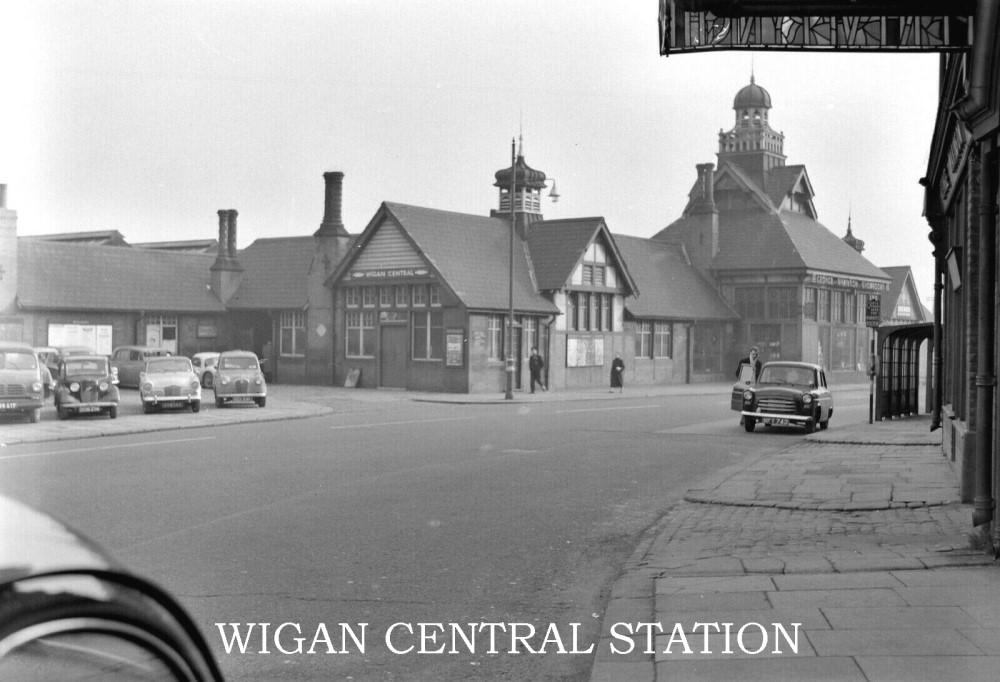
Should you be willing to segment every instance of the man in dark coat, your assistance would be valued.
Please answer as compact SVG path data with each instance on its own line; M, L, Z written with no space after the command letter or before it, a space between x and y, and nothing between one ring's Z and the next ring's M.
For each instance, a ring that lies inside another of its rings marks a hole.
M535 387L536 381L542 390L547 390L546 386L543 384L541 376L544 365L544 361L538 352L537 347L531 347L531 355L528 363L530 372L531 386L531 393L535 393Z
M756 346L752 346L747 357L740 359L736 372L737 379L739 377L741 369L743 365L749 365L753 367L754 375L754 381L756 382L759 378L762 366L762 362L759 358L759 348Z

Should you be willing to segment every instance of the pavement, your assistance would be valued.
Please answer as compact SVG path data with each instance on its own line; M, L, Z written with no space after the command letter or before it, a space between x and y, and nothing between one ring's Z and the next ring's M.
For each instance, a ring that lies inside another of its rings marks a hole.
M699 482L646 533L611 588L590 678L591 682L657 682L663 680L841 680L872 681L1000 680L1000 567L986 551L975 547L970 505L960 504L956 474L942 453L940 431L930 432L928 416L918 416L873 424L839 425L810 435L785 450L726 468ZM270 386L267 407L217 408L207 400L200 413L180 412L145 415L126 390L118 420L97 417L58 421L50 402L39 424L0 421L0 445L260 421L285 420L368 409L369 404L405 401L493 405L576 400L612 400L647 396L729 394L730 384L628 387L623 395L599 389L551 392L471 395L280 385Z

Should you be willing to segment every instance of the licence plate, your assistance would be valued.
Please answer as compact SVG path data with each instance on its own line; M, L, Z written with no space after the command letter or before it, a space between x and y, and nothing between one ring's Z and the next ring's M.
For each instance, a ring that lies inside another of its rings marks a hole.
M769 424L777 426L786 426L790 424L790 421L787 419L781 418L779 419L773 419L769 420Z
M76 409L78 413L90 413L99 412L101 408L96 406L82 406Z
M17 408L17 403L13 402L0 402L0 410L8 410Z

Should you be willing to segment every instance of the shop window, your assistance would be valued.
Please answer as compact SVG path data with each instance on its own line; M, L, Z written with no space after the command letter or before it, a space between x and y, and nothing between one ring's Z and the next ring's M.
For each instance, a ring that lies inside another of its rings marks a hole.
M816 302L817 298L817 289L808 286L804 291L803 318L810 320L817 320L817 306Z
M844 301L844 296L842 291L832 291L831 294L831 313L833 322L842 322L844 318L844 313L843 309Z
M417 360L438 360L443 358L443 313L439 311L413 311L412 316L412 359Z
M827 290L817 290L817 316L819 321L830 321L830 296L831 292Z
M346 357L374 357L376 340L375 333L375 313L368 311L346 312L345 318L346 336Z
M301 311L286 311L281 313L279 340L280 344L279 351L282 356L303 356L305 352L305 314Z
M768 317L771 319L793 319L798 317L797 303L797 289L794 287L770 287L768 290Z

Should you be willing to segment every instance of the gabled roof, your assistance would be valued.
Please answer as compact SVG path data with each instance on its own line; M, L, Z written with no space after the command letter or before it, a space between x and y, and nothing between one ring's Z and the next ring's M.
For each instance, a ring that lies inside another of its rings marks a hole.
M777 205L773 203L768 195L751 177L743 168L736 164L725 160L714 173L713 178L713 184L717 185L721 179L730 174L736 181L738 185L742 185L743 190L751 194L763 210L777 211Z
M680 245L637 237L617 234L615 239L630 269L641 292L640 296L626 299L625 308L634 318L688 320L725 320L739 318L735 312L716 291L708 280L689 264Z
M889 276L864 258L823 225L804 214L783 210L776 214L761 211L747 212L722 212L719 217L719 252L712 264L713 270L810 269L876 279L888 280Z
M591 243L601 232L605 235L614 263L621 275L627 295L636 293L637 287L631 276L627 262L618 249L615 238L609 231L602 217L586 217L585 218L539 221L532 223L528 235L527 242L533 265L538 289L544 291L558 290L567 286L574 270Z
M904 287L909 285L911 296L911 306L918 321L930 320L933 314L928 315L929 311L920 301L910 266L890 266L881 268L891 278L888 291L882 294L882 306L881 310L883 319L891 319Z
M240 287L228 303L228 307L239 309L303 309L307 303L308 271L317 248L316 239L312 236L291 237L258 239L237 254L237 260L244 270Z
M329 278L327 282L340 280L349 270L375 232L388 220L396 225L448 287L467 308L479 310L504 310L508 308L509 256L509 241L510 223L505 219L454 212L389 202L384 202L356 242L356 246ZM514 253L514 308L519 311L555 313L559 310L553 303L538 293L533 283L526 251L521 241L516 239Z
M812 202L814 193L804 165L791 165L772 168L765 175L765 191L774 206L780 207L785 197L801 184L805 188L805 193L809 198L810 209L815 217L815 212Z
M222 312L225 308L210 288L210 268L215 259L212 255L178 253L113 246L105 246L27 238L18 238L18 303L23 308L32 309L192 312Z
M86 231L80 232L58 233L34 236L25 236L25 238L34 239L39 239L47 241L69 242L83 244L88 244L110 246L129 246L124 237L118 230L98 230L96 231Z

